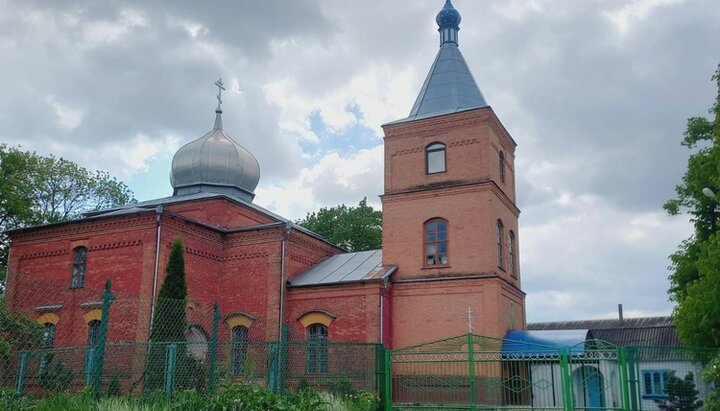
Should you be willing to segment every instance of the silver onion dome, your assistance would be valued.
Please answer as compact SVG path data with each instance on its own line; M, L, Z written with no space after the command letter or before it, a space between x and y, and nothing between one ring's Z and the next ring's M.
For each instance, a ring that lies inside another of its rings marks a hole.
M230 195L249 202L254 198L254 190L257 186L260 176L260 170L258 162L252 154L233 140L230 136L223 131L222 122L222 111L218 106L214 127L212 131L180 148L174 155L170 177L171 183L174 189L174 195L180 195L201 192L212 192Z

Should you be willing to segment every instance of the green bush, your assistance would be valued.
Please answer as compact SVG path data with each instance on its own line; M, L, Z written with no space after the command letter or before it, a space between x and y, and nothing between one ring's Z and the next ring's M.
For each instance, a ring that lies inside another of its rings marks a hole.
M58 392L59 391L66 391L70 386L75 378L75 372L69 367L62 362L55 362L48 358L47 365L39 372L38 381L41 386L47 390Z

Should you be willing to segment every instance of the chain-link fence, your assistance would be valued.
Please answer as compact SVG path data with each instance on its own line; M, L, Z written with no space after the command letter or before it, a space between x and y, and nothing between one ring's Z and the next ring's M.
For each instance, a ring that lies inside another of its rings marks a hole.
M42 396L58 391L92 389L118 394L136 394L160 390L168 396L177 389L194 389L200 392L212 392L223 382L239 380L261 385L281 394L285 389L309 387L318 390L380 392L383 370L384 348L376 344L332 342L324 338L307 340L286 325L280 333L277 326L258 316L242 312L223 312L217 303L207 301L159 299L155 302L139 299L133 291L115 291L109 282L102 288L86 283L81 287L71 288L64 282L17 276L5 299L5 312L13 313L13 329L7 331L3 338L11 342L2 354L3 360L0 369L0 384L23 392Z
M339 392L369 391L381 397L384 409L475 407L506 408L652 410L699 409L707 395L718 389L700 378L708 359L717 354L717 350L701 350L678 347L617 346L595 340L566 348L524 345L470 334L388 352L382 345L329 341L324 334L305 335L287 325L282 327L258 314L227 310L208 298L153 301L136 297L152 290L133 289L130 284L98 284L86 282L80 286L61 281L12 275L7 293L3 299L3 326L0 330L0 385L39 397L63 390L74 392L88 389L116 394L140 394L157 391L167 396L182 388L211 393L227 381L242 381L260 385L280 394L287 389L309 388Z

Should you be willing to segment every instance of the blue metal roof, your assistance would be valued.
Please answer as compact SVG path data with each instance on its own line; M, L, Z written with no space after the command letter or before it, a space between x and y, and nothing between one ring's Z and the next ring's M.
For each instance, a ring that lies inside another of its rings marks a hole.
M503 343L503 353L513 355L513 354L528 355L547 355L558 352L560 348L569 348L572 354L583 354L585 347L585 342L588 336L588 330L554 330L528 331L514 330L508 332Z
M385 279L395 270L396 266L382 266L382 250L371 250L366 251L332 255L307 270L294 279L289 282L293 286L309 286L334 284L372 280Z

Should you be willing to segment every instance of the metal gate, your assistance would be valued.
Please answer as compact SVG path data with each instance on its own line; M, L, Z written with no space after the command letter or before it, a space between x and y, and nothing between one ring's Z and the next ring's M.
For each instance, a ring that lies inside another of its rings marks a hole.
M607 410L622 409L623 398L619 350L610 344L600 341L586 341L575 347L562 347L499 339L472 334L459 336L395 350L390 354L390 390L393 410L428 409L522 409L567 410L578 409Z

